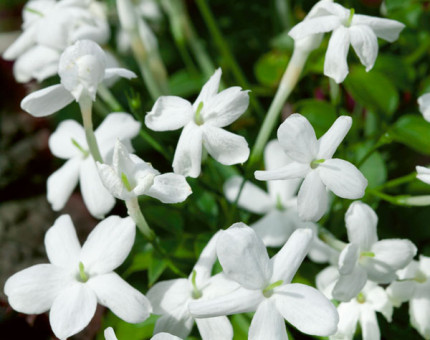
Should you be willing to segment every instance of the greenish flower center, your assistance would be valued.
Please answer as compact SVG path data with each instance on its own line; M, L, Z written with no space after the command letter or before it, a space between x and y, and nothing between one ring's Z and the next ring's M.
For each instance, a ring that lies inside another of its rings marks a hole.
M286 210L285 209L285 207L283 206L281 198L279 194L278 194L276 198L276 209L282 211Z
M283 280L279 280L275 282L270 284L265 288L263 290L263 295L267 298L273 295L273 289L283 284Z
M370 252L371 251L367 252L361 252L360 256L363 257L373 257L371 258L375 257L375 253L374 252Z
M324 159L319 159L317 160L313 160L310 165L311 168L314 169L315 169L326 160Z
M85 272L84 265L82 262L79 262L79 277L82 282L87 282L89 278L88 274Z
M133 189L125 173L121 172L121 180L125 187L129 192L133 190Z
M414 282L415 281L419 283L425 283L427 281L427 277L426 276L423 272L420 271L419 270L414 278Z
M198 299L202 297L202 292L197 288L196 279L196 271L194 270L193 269L192 276L191 280L193 288L192 297L194 299Z
M355 13L355 9L353 8L351 8L350 11L349 17L347 23L346 22L346 27L350 27L351 26L353 17Z
M84 158L85 158L89 155L89 151L84 149L73 137L71 140L71 141L74 146L83 154Z
M366 302L366 300L364 295L361 291L357 296L356 299L358 303L362 304Z
M27 7L24 9L28 12L38 15L42 17L44 17L44 14L41 12L31 8Z
M203 108L204 103L202 102L200 102L195 113L195 122L197 125L201 125L205 122L203 122L203 118L201 116L201 112Z

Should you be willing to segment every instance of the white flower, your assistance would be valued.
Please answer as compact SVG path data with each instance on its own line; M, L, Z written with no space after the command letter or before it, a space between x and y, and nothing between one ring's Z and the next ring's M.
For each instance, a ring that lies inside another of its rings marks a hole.
M376 315L376 311L382 313L389 323L392 320L393 306L389 299L386 291L373 282L368 281L360 292L349 302L343 302L339 304L337 308L339 315L339 319L338 328L336 334L330 337L331 340L352 340L356 331L357 323L360 323L363 340L375 340L380 339L380 331ZM338 270L334 267L328 267L317 275L317 286L321 291L326 292L332 288L338 278ZM329 293L326 297L332 298Z
M175 279L156 283L147 293L148 298L151 302L155 314L162 315L156 322L154 333L167 332L186 338L190 333L195 321L203 340L215 340L232 339L233 335L233 330L231 324L226 316L220 316L208 318L193 318L188 309L189 302L205 300L225 294L238 288L238 284L225 278L224 274L219 274L211 277L212 268L216 260L216 241L219 234L217 232L211 239L203 250L189 278Z
M66 49L61 56L58 71L61 80L61 84L51 86L41 90L32 93L24 98L21 103L22 109L37 117L47 116L61 109L66 106L74 100L80 103L87 101L95 101L96 94L98 85L104 80L117 76L124 77L129 79L137 76L133 72L120 68L106 68L106 56L103 50L94 42L87 40L81 40Z
M426 93L418 98L419 109L423 116L426 121L430 122L430 93Z
M403 268L408 265L416 254L417 250L414 244L408 240L404 239L390 239L378 241L376 229L378 219L376 213L367 205L357 200L351 204L345 216L347 232L350 243L344 248L339 257L339 269L340 277L333 289L332 293L335 298L342 301L348 301L360 292L368 280L385 284L390 283L396 279L396 271Z
M427 167L420 166L416 166L416 170L417 174L416 178L427 184L430 184L430 169Z
M127 283L117 274L112 271L122 264L128 255L134 243L135 235L135 226L131 218L121 218L117 216L111 216L99 223L89 235L84 245L80 246L72 221L68 215L61 215L45 235L45 245L50 264L39 264L26 269L15 274L7 280L4 290L13 309L19 312L29 314L40 314L50 310L49 317L52 330L58 338L65 339L79 332L88 325L96 311L97 303L104 305L119 317L129 323L138 323L144 321L151 312L151 306L146 297Z
M49 145L51 152L57 157L67 160L65 164L48 178L47 185L47 198L55 211L61 210L68 200L79 180L82 197L90 213L97 218L101 218L111 210L115 203L115 199L106 189L100 179L95 162L89 151L83 127L74 120L67 120L60 123L55 132L50 136ZM95 131L95 135L100 146L101 155L106 162L111 163L115 141L119 138L131 148L130 139L138 134L140 127L140 123L134 120L131 115L124 113L111 113Z
M289 34L295 41L299 40L326 32L333 31L326 53L324 67L324 74L332 78L338 83L342 82L348 74L347 56L350 44L354 49L362 64L366 67L366 72L373 68L378 52L378 46L377 37L381 38L390 42L397 40L399 34L406 25L394 20L355 14L353 9L349 10L338 4L330 1L320 1L314 6L318 6L318 12L313 17L303 21L292 28Z
M27 2L23 10L23 34L4 52L3 57L7 60L16 60L14 67L14 74L17 81L26 82L34 78L41 81L57 73L60 56L64 49L78 40L87 39L103 44L108 40L110 32L103 5L95 1L76 1L35 0Z
M183 128L176 150L173 162L174 172L185 176L196 177L200 175L203 146L210 155L222 164L229 165L245 162L248 158L249 152L248 144L243 137L226 131L222 128L234 122L245 112L249 103L249 96L247 91L242 91L240 87L231 87L217 93L221 76L221 69L218 69L203 87L199 95L193 104L179 97L173 96L162 96L156 102L152 110L145 116L145 124L151 129L157 131L175 130Z
M172 173L161 174L150 165L135 155L129 153L127 147L117 140L114 151L112 165L97 163L100 177L104 185L113 196L123 200L127 200L142 195L147 195L158 199L164 203L174 203L183 202L192 192L184 176Z
M330 189L333 193L342 198L353 199L362 198L368 181L355 166L345 160L331 158L351 127L352 119L347 116L340 116L326 133L318 141L312 127L307 119L299 114L291 114L280 126L277 133L279 141L284 151L293 162L276 170L264 171L255 171L255 177L259 180L271 180L304 178L298 194L298 214L304 220L311 220L316 221L320 219L327 209L328 201L328 193L326 188Z
M430 313L430 257L428 257L421 255L418 261L413 261L405 268L397 272L400 281L394 282L387 288L387 291L391 300L396 307L400 306L404 302L409 301L409 310L411 325L426 339L430 339L430 321L429 317Z
M250 225L262 240L266 246L273 247L282 247L296 228L310 228L316 232L319 227L311 222L303 222L299 217L297 213L297 198L296 193L301 180L299 179L292 179L290 180L274 180L267 183L268 189L267 193L249 181L246 181L237 204L247 210L256 214L263 214L263 217ZM284 166L292 162L283 151L278 141L272 140L267 144L264 154L266 169L271 170ZM311 248L309 251L309 257L316 262L327 262L330 258L335 257L331 248L321 241L315 236ZM238 176L232 176L224 185L224 191L227 198L230 202L234 202L236 199L244 179Z
M150 339L152 340L183 340L173 335L166 333L162 332L164 333L159 333L155 335ZM105 340L118 340L112 327L107 327L104 332Z
M327 336L335 333L338 320L336 309L326 297L314 288L301 284L291 284L292 279L307 253L312 237L312 231L308 229L299 229L294 232L280 251L270 260L265 246L252 229L241 223L236 223L227 230L221 232L217 242L217 255L226 276L240 284L240 288L226 295L209 300L201 301L194 301L189 304L189 310L196 317L210 317L256 311L251 322L249 333L249 339L253 340L280 339L287 339L284 318L303 333L321 336Z

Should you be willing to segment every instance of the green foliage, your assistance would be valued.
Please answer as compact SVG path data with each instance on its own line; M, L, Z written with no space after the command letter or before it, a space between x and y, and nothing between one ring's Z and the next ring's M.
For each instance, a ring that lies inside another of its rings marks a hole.
M400 143L404 144L422 154L430 155L430 123L426 122L421 116L409 114L407 115L403 115L393 126L389 133L392 139Z

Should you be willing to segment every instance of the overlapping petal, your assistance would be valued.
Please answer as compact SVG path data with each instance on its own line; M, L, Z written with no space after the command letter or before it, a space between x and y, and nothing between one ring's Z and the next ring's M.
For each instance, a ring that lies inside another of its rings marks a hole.
M146 193L147 195L158 199L164 203L176 203L183 202L192 192L191 188L188 184L184 176L172 173L169 173L155 176L153 184Z
M370 250L373 244L377 242L378 239L376 229L378 218L374 210L366 204L359 201L356 201L351 204L345 215L345 220L348 238L351 243L357 244L362 251L366 251Z
M350 42L350 34L348 28L340 26L334 30L330 39L325 58L324 67L324 73L325 75L334 79L336 83L340 83L344 80L348 73L348 69L347 58Z
M327 131L318 141L319 149L317 157L319 159L330 159L334 154L336 150L345 137L352 125L352 118L348 116L340 116L332 125Z
M300 218L306 221L316 221L320 219L324 214L327 210L328 206L328 192L317 171L310 171L306 176L300 188L298 195L298 211Z
M173 96L162 96L157 100L152 109L145 117L145 122L146 126L155 131L175 130L184 126L192 119L193 111L191 103L179 97Z
M231 340L233 337L233 329L231 324L229 320L226 316L221 316L217 317L209 318L196 319L196 323L200 334L203 340Z
M349 28L350 40L351 44L359 58L362 64L366 67L366 72L372 69L374 65L378 52L378 44L376 35L370 27L365 25L354 25Z
M258 307L256 312L250 324L248 339L253 340L263 340L268 339L287 340L288 338L284 320L282 316L278 311L276 307L274 299L265 299Z
M173 166L174 172L185 176L194 177L194 178L199 176L201 168L202 146L203 137L201 128L193 122L189 122L184 128L179 139L173 161Z

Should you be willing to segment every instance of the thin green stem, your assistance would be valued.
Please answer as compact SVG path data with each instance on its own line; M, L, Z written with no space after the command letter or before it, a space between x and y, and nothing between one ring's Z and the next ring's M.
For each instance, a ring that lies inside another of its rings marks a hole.
M366 153L360 160L357 165L358 168L365 163L368 158L377 150L381 147L392 142L391 138L390 138L388 133L384 133L378 140Z
M103 101L109 106L113 113L114 112L125 112L124 108L122 106L111 92L109 88L105 85L102 83L98 86L98 90L97 92Z
M127 209L128 209L128 213L132 218L136 224L137 227L141 232L144 236L146 238L152 243L154 242L155 238L155 234L151 228L149 226L146 220L141 211L138 201L137 197L134 197L130 199L125 201Z
M376 190L380 190L395 187L403 184L408 183L416 179L416 177L417 173L415 171L407 175L388 181L385 183L381 185L374 188Z
M94 160L103 163L103 161L97 142L93 129L92 116L92 101L90 97L83 97L79 102L80 107L83 120L83 122L87 143L89 147L90 152Z

